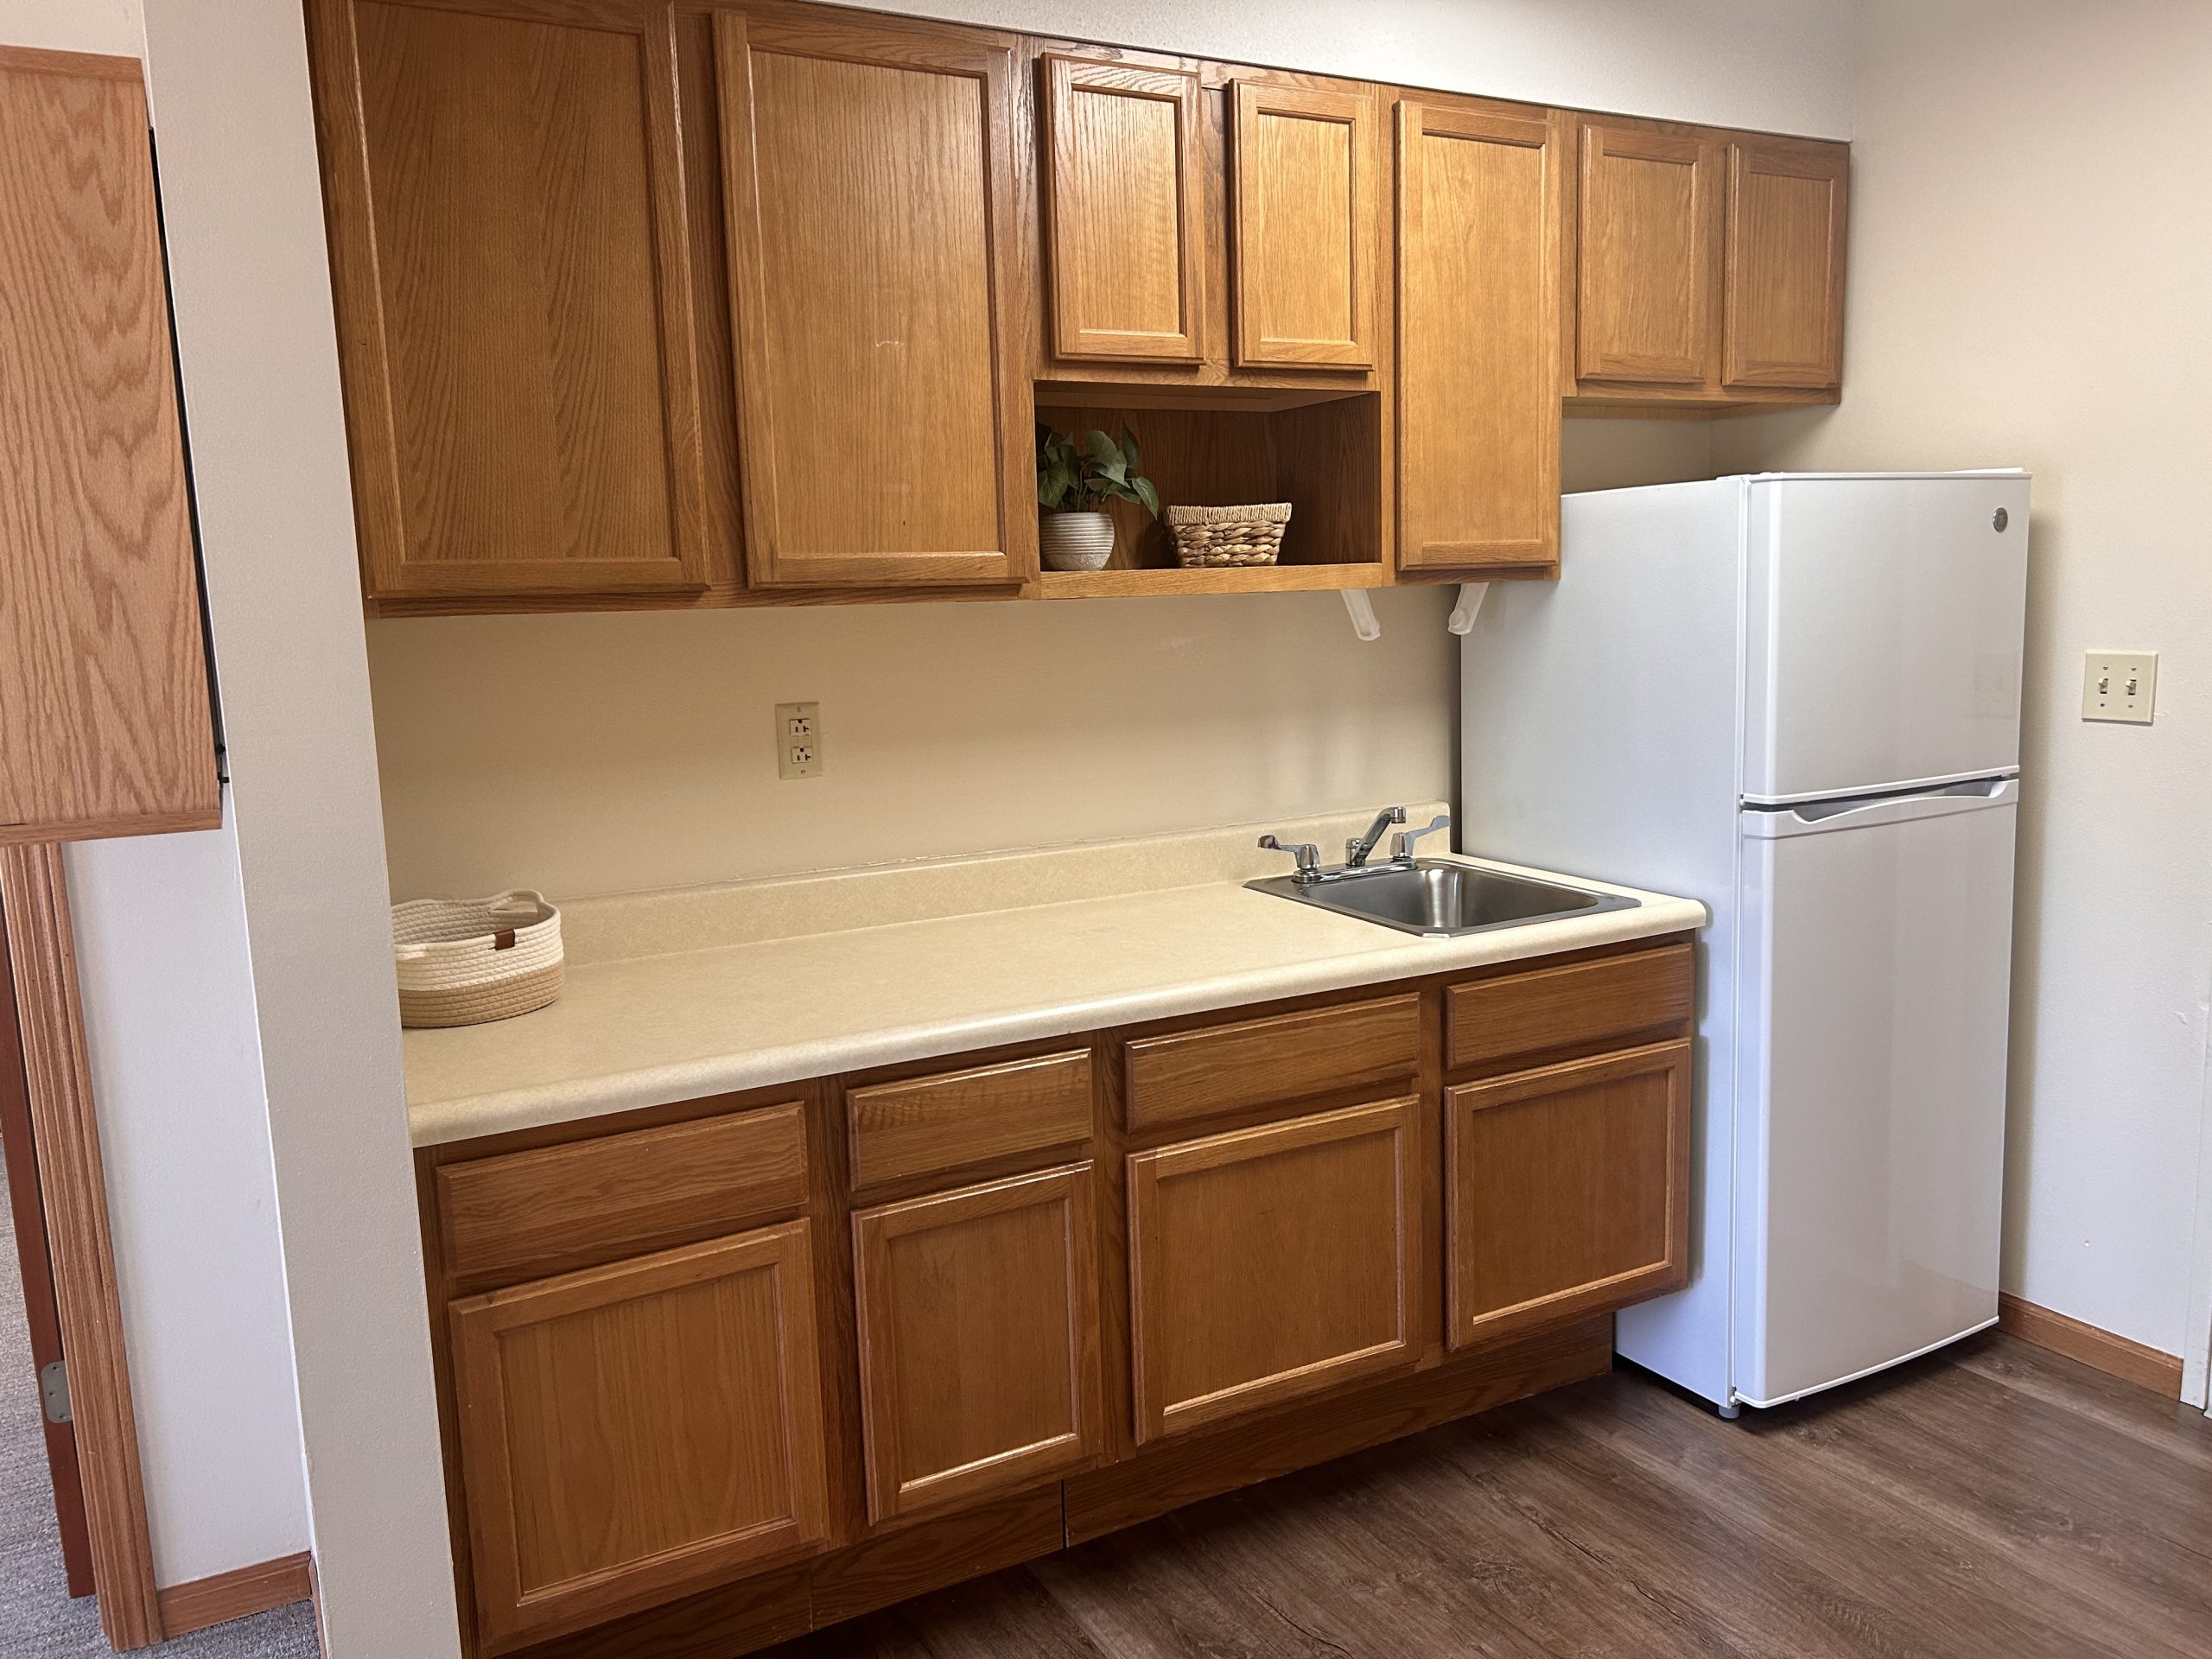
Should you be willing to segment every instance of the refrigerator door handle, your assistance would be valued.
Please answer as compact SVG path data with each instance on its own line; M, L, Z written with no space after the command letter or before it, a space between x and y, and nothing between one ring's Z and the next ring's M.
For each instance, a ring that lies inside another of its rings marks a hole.
M1742 815L1743 834L1758 839L1775 839L1934 817L2018 804L2018 779L2008 776L1982 779L1936 790L1904 795L1866 798L1844 802L1803 803L1783 810L1745 810Z

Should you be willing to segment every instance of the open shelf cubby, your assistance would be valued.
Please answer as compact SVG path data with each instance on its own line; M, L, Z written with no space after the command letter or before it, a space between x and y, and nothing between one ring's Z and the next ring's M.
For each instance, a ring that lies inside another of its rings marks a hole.
M1287 501L1294 507L1276 565L1193 570L1179 566L1170 530L1133 503L1109 503L1118 536L1109 567L1096 572L1044 572L1040 587L1047 597L1286 591L1380 586L1389 580L1383 553L1380 393L1357 392L1273 407L1281 396L1203 407L1156 407L1137 402L1050 401L1072 389L1038 386L1036 419L1077 437L1095 428L1118 437L1125 424L1139 442L1142 473L1154 482L1163 505L1229 505Z

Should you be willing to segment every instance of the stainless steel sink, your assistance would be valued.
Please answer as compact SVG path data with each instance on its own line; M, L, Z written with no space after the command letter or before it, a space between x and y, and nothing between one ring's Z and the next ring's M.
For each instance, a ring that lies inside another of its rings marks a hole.
M1249 887L1415 934L1446 938L1637 906L1634 898L1441 861L1418 860L1324 874L1319 880L1302 881L1290 875L1247 882Z

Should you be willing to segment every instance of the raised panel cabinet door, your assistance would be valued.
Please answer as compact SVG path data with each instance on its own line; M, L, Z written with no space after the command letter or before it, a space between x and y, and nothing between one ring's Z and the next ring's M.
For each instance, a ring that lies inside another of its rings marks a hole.
M1555 565L1559 543L1560 421L1559 130L1549 121L1408 99L1399 105L1397 354L1400 567L1414 570Z
M1725 381L1732 388L1830 389L1840 385L1848 150L1844 145L1738 142L1730 145L1726 268Z
M737 346L741 454L749 569L760 584L1010 583L1034 573L1036 534L1026 370L1015 353L1027 332L1014 297L1009 50L976 35L882 20L764 8L715 13Z
M1297 88L1243 79L1234 83L1232 153L1235 351L1238 366L1365 369L1376 363L1376 219L1382 183L1376 105L1367 91Z
M220 801L143 85L136 60L0 48L0 843L214 827Z
M454 1302L449 1308L458 1433L480 1624L488 1650L499 1651L734 1577L749 1563L800 1552L826 1536L828 1505L807 1223L796 1222Z
M1713 296L1718 272L1721 165L1718 144L1702 137L1587 122L1580 130L1575 372L1580 378L1664 386L1704 386L1713 377L1716 324Z
M1088 1162L855 1212L853 1222L868 1515L879 1522L1028 1484L1086 1460L1099 1449L1103 1407L1092 1166Z
M1405 1097L1184 1142L1128 1158L1128 1190L1135 1435L1146 1442L1414 1363L1418 1350L1414 1304L1421 1278L1418 1098Z
M1688 1282L1688 1149L1691 1046L1678 1041L1452 1088L1446 1096L1447 1325L1455 1348L1624 1306Z
M372 598L661 593L702 589L707 579L705 483L670 16L666 8L479 9L371 0L311 0L308 12L364 582Z
M1053 351L1058 357L1177 363L1200 360L1205 262L1199 84L1195 73L1051 54L1045 57L1045 209Z

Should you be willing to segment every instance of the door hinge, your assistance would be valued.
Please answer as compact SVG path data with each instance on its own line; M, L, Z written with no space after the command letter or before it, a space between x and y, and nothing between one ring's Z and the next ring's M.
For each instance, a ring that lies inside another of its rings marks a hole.
M65 1361L58 1360L41 1366L40 1372L41 1395L46 1421L54 1424L66 1424L73 1421L68 1379Z

